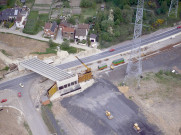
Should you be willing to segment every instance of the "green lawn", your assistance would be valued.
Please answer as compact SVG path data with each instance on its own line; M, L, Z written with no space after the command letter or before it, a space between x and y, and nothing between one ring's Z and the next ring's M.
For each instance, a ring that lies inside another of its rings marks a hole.
M44 28L45 22L48 22L49 18L48 19L48 14L41 14L39 15L38 26L38 31L41 31L42 29L43 26Z
M31 35L37 34L38 30L38 24L37 26L38 22L38 12L36 11L31 11L28 17L28 19L24 29L23 32L29 34L33 34Z
M96 9L90 8L82 8L82 14L84 17L84 19L88 17L95 16L96 14Z

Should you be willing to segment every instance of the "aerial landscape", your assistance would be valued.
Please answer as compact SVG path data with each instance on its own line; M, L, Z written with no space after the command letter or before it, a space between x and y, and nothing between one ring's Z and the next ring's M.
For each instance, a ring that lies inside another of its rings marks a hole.
M181 0L0 0L0 107L0 135L181 135Z

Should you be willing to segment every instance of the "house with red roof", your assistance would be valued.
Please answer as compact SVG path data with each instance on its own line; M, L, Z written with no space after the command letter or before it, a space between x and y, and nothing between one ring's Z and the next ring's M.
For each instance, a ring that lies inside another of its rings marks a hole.
M47 23L45 23L44 30L44 36L47 37L56 38L58 27L56 22L51 23L49 22Z

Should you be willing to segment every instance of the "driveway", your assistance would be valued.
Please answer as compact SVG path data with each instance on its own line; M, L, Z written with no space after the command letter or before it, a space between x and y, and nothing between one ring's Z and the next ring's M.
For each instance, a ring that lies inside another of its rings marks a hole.
M57 36L55 42L61 44L63 41L62 35L62 31L60 30L58 30Z
M22 79L18 79L10 84L9 83L8 89L12 89L15 93L21 92L23 97L19 98L20 108L23 112L25 116L25 118L33 134L34 135L48 135L50 134L43 120L41 114L36 111L35 106L34 106L29 93L31 88L34 81L34 79L29 79L28 75L26 78ZM24 86L22 89L19 85L19 83L22 83ZM28 82L27 80L28 78ZM1 89L2 91L2 88Z

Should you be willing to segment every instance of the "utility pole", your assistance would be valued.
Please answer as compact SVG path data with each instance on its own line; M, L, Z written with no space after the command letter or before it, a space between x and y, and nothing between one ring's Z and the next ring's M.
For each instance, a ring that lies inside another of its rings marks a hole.
M178 4L178 0L171 0L170 9L169 7L168 18L170 15L174 15L175 14L176 19L177 17Z
M140 39L142 32L142 22L143 14L144 4L144 0L138 0L137 8L136 17L135 23L134 30L133 42L131 51L130 56L128 60L128 63L126 72L126 76L125 76L123 84L124 84L126 80L132 77L136 77L136 78L138 82L138 87L140 87L140 77L142 73L142 68L141 51L141 47L140 49L141 41L141 37Z

